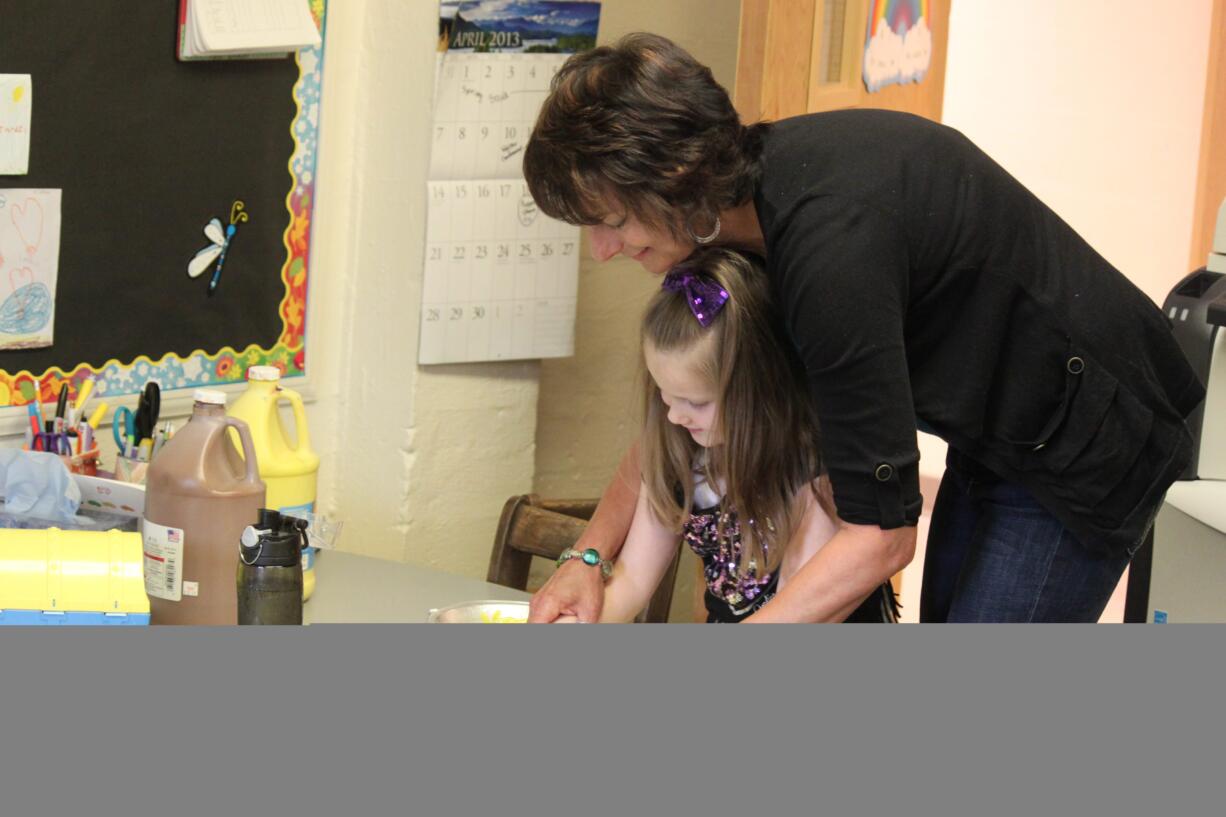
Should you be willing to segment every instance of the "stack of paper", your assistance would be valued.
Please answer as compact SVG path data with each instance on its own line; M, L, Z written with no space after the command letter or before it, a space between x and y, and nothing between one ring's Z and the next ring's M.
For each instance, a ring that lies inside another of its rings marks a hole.
M320 45L320 34L309 10L309 0L180 0L180 33L179 56L181 60L286 54L300 48Z

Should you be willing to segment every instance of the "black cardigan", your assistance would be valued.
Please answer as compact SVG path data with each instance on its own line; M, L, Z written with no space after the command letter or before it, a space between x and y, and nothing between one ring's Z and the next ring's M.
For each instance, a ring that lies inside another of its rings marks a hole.
M773 124L767 134L762 179L754 200L767 246L767 271L785 325L806 367L821 424L823 453L840 515L847 522L893 528L916 522L923 502L918 489L917 419L952 446L1001 476L1025 486L1087 546L1104 551L1132 549L1143 535L1157 500L1190 460L1192 439L1183 419L1205 395L1158 308L1054 213L960 133L918 117L889 111L851 110L801 116Z

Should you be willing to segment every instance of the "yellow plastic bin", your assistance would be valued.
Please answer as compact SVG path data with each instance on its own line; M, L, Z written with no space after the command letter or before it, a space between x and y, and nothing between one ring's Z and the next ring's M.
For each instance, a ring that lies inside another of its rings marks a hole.
M0 625L149 625L150 605L144 589L141 536L134 532L48 529L0 529Z

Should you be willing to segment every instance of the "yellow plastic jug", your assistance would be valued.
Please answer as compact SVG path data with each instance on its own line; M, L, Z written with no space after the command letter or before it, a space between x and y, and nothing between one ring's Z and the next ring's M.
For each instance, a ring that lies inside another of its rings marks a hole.
M312 449L301 395L280 385L280 370L271 366L253 366L248 369L248 389L229 407L228 414L247 423L252 437L260 476L267 488L266 507L290 515L314 511L320 456ZM316 548L307 548L303 555L304 600L309 598L315 586L314 568ZM292 443L282 422L279 407L282 401L288 402L293 410L295 439Z

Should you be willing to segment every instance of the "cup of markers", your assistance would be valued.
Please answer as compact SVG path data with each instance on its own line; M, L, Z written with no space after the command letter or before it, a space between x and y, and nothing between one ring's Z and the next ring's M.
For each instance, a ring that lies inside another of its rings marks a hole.
M113 415L112 429L117 451L115 478L120 481L143 484L149 464L159 452L162 446L173 432L169 422L158 428L158 420L160 412L160 389L156 381L150 381L143 390L135 411L125 407L118 408Z
M94 415L92 428L90 423L81 421L84 407L93 388L94 381L91 377L83 383L75 403L69 406L67 382L61 385L54 416L50 418L45 417L41 401L36 400L27 406L30 427L26 433L26 450L47 452L59 455L71 472L89 475L96 475L99 455L99 449L93 433L105 409L104 403ZM37 383L36 395L41 393L41 383Z
M160 428L155 430L153 437L144 439L142 444L132 445L130 442L118 450L114 472L114 478L119 481L144 485L149 465L155 459L164 443L173 433L171 423L167 422Z
M86 417L86 409L96 382L92 376L82 382L75 400L70 403L68 382L61 384L54 415L48 418L39 399L27 405L30 428L26 432L26 450L42 451L59 455L71 472L93 476L97 474L100 451L96 433L108 407L103 401ZM143 483L148 464L173 432L170 422L158 427L160 408L160 388L156 381L150 381L141 393L135 413L126 407L120 407L114 414L113 432L118 451L115 476L123 481ZM42 394L42 382L36 380L36 395Z

